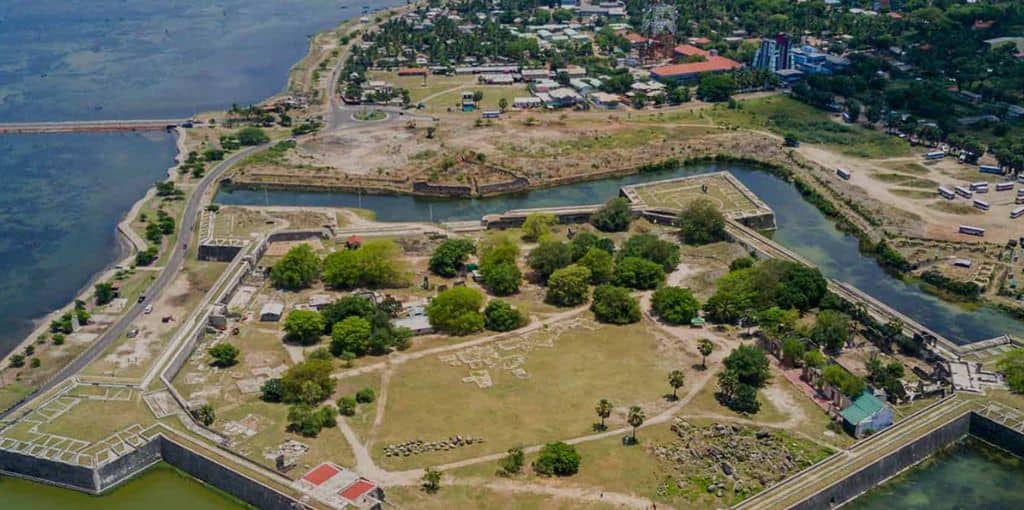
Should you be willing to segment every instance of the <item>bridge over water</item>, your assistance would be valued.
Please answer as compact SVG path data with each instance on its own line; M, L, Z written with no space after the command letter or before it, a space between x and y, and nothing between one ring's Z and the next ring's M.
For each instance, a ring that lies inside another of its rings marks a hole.
M77 121L31 122L0 123L0 134L60 133L77 132L109 132L132 131L156 131L170 129L188 123L190 119L140 119L136 120L111 120Z

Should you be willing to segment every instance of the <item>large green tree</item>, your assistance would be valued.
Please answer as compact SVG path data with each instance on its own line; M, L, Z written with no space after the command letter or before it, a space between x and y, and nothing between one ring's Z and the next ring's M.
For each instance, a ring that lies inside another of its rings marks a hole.
M632 217L628 200L621 197L617 197L610 200L600 209L593 214L591 218L591 223L598 229L605 232L616 232L628 230Z
M591 283L596 285L609 282L613 277L615 269L615 264L613 256L608 252L600 248L592 247L577 262L578 265L585 267L591 271Z
M366 241L360 248L339 251L329 254L324 261L323 280L330 286L342 289L365 287L375 288L402 285L406 280L405 268L401 259L401 250L394 242L386 240Z
M483 303L483 296L478 290L467 287L455 287L441 292L431 301L427 308L427 313L431 326L440 331L455 335L465 335L482 330L485 325L485 319L480 310Z
M358 356L366 354L370 349L370 345L373 332L370 322L365 318L357 316L350 316L333 325L331 334L330 351L334 356L340 356L344 353L348 352Z
M638 322L641 318L641 313L638 301L630 294L628 289L605 284L597 287L594 291L591 309L598 321L615 324L628 324Z
M319 277L321 268L321 261L309 244L304 243L291 248L272 268L270 274L271 283L276 287L289 290L296 290L309 287Z
M666 286L655 291L652 297L652 310L663 320L672 324L689 324L692 319L698 316L700 305L690 289L670 286Z
M557 270L548 278L547 286L546 301L557 306L576 306L587 302L589 288L590 272L587 268L575 264Z
M318 341L325 328L323 317L320 313L314 310L293 310L288 315L284 323L284 330L290 340L305 345L313 345Z
M636 289L655 289L665 278L665 274L662 266L657 263L637 257L625 257L619 261L616 267L613 281L616 285Z
M810 336L817 344L822 346L831 351L837 351L843 348L849 340L851 333L849 316L841 312L833 310L824 310L819 313L811 332Z
M462 268L469 255L475 253L475 245L471 240L462 238L445 239L435 250L430 257L429 263L429 267L432 272L440 276L447 277L451 277L455 276L460 268Z
M619 258L630 257L636 257L645 259L660 264L665 272L671 272L679 265L680 253L679 247L676 243L659 239L656 235L648 234L639 234L629 238L623 245L619 253Z
M572 255L570 247L566 243L555 241L542 241L536 248L531 251L528 257L528 264L544 281L556 270L567 266L572 263Z
M726 239L725 224L725 217L721 212L711 201L702 198L693 201L684 208L679 217L681 238L688 244L701 245Z

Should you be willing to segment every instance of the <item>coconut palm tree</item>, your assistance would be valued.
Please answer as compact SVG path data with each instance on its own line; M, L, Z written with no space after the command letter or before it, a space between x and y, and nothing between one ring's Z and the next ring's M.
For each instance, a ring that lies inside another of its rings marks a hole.
M604 430L606 427L605 423L605 419L609 417L612 411L613 407L612 403L606 399L601 399L595 407L595 411L601 420L600 425L600 429Z
M636 444L636 429L644 423L645 419L644 411L638 406L632 406L629 411L627 421L632 428L632 442Z
M673 400L678 400L677 390L684 385L685 381L685 374L680 370L676 369L671 371L668 376L669 383L673 389Z
M698 346L698 350L702 356L702 368L706 370L706 357L710 355L713 351L714 345L708 338L704 338L699 341Z

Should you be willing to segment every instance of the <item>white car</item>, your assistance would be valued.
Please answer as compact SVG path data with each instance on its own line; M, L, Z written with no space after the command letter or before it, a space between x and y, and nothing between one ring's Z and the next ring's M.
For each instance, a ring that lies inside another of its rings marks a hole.
M153 310L153 308L152 304L148 304L144 309L144 313L146 314L150 314Z

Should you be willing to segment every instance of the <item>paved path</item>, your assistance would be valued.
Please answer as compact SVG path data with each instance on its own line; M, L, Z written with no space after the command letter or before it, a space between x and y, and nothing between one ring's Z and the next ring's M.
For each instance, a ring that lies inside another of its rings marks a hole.
M97 132L126 131L153 131L166 129L170 126L177 126L188 121L188 119L143 119L141 120L114 120L80 121L32 122L0 123L0 134L31 133L54 133L90 131Z

